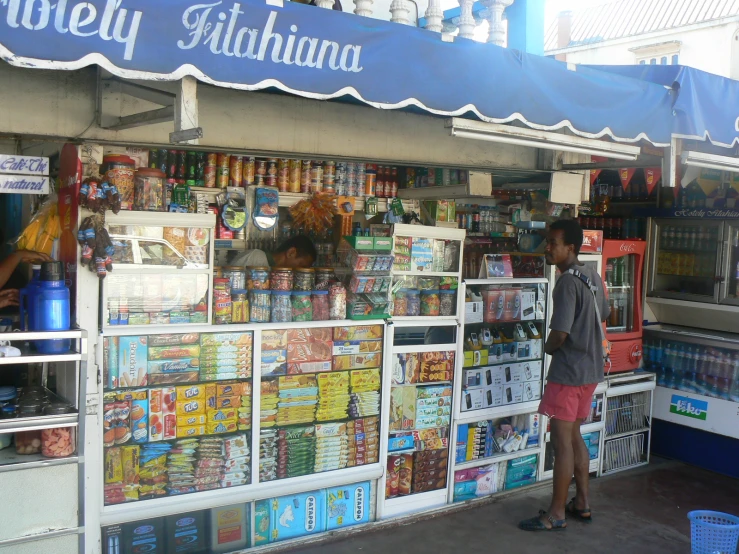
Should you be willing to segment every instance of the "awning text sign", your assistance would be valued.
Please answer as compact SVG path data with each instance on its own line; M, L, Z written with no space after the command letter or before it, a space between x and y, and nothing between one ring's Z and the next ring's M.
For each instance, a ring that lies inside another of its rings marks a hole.
M366 17L289 2L281 6L268 5L264 0L0 0L0 58L19 67L73 70L96 64L125 79L176 80L188 75L214 85L247 90L277 89L317 100L351 96L379 109L415 106L437 115L454 116L471 114L490 122L504 123L517 120L537 129L570 128L575 134L593 139L608 135L618 140L633 141L643 139L668 145L670 136L671 99L665 87L582 68L572 71L560 62L469 40L442 41L440 34Z

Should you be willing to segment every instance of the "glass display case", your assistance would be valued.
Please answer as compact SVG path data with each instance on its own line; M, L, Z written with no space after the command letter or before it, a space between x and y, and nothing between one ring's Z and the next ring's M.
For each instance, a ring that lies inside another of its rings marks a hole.
M727 266L724 271L726 278L723 283L721 302L734 305L739 305L739 222L726 225L726 239L725 246Z
M548 296L548 284L546 279L503 279L499 280L472 280L465 283L465 310L462 342L464 351L461 392L458 403L460 413L490 410L507 410L511 405L539 402L542 390L544 350Z
M688 220L680 219L657 219L652 222L651 272L647 294L651 297L718 303L720 299L720 290L723 281L726 277L722 263L722 244L725 239L726 230L723 221L703 219Z
M182 324L207 324L211 322L211 283L213 275L213 246L215 219L213 215L131 212L121 213L107 217L107 228L114 250L112 257L113 269L102 282L103 295L101 324L104 329L113 327Z

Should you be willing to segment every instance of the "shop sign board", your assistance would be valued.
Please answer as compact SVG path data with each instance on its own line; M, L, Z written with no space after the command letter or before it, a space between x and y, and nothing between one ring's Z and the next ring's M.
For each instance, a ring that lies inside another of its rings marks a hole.
M10 175L0 174L0 193L33 194L49 194L49 178L45 176L17 175Z
M671 398L670 408L670 412L674 414L705 421L707 419L708 409L708 403L705 401L684 397L679 395L673 394Z
M47 157L13 155L6 155L0 154L0 193L33 194L49 194L49 161Z

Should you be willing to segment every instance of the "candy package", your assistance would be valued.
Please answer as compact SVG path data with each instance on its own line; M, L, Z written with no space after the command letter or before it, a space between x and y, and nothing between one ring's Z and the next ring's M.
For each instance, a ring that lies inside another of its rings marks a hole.
M279 196L277 189L264 187L256 187L254 192L255 196L255 204L253 212L253 221L255 226L261 230L270 230L275 226L278 220Z

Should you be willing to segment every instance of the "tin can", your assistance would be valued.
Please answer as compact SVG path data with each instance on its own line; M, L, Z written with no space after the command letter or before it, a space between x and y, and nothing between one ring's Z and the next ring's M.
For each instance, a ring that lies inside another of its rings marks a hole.
M265 176L263 175L255 175L253 185L256 186L264 186L265 182Z
M150 149L148 156L148 167L151 169L159 169L159 158L158 160L159 150L157 149Z
M213 152L208 152L206 156L206 165L211 165L216 166L217 164L217 160L218 156L217 153Z
M374 170L368 170L365 174L365 181L364 196L375 196L376 190L376 174Z
M300 186L300 193L309 193L311 190L311 178L312 162L309 160L302 160L301 163Z
M277 176L275 175L268 175L264 176L264 184L267 186L273 187L277 187Z
M242 174L243 156L233 155L230 157L229 172L229 186L236 187L242 186Z
M242 182L244 187L254 184L255 168L255 157L244 157L242 167Z
M335 192L335 185L336 167L335 162L331 161L325 161L323 168L323 192Z
M187 171L186 168L187 163L186 160L186 152L183 150L176 150L176 156L175 177L178 179L185 179Z
M289 162L288 188L288 192L295 193L301 192L301 164L300 160L294 159L290 159Z
M228 154L218 153L217 157L216 172L216 184L217 188L226 188L229 183L230 156Z
M267 169L266 174L268 175L272 175L276 176L277 174L277 159L273 158L269 159L267 159Z
M315 193L320 193L323 189L323 167L320 162L313 162L311 170L311 188L310 192Z
M289 160L282 158L278 160L277 171L277 187L280 192L288 192L289 172Z
M216 185L216 178L217 170L215 165L206 165L204 169L204 186L210 188L214 188Z
M267 174L267 161L263 159L258 159L260 160L256 160L255 165L256 170L254 174L264 176Z
M186 151L186 179L190 179L195 180L196 176L196 172L197 158L196 152L192 151Z
M207 157L205 152L196 152L196 163L195 178L197 182L197 186L204 186L204 173L206 165L206 161Z

